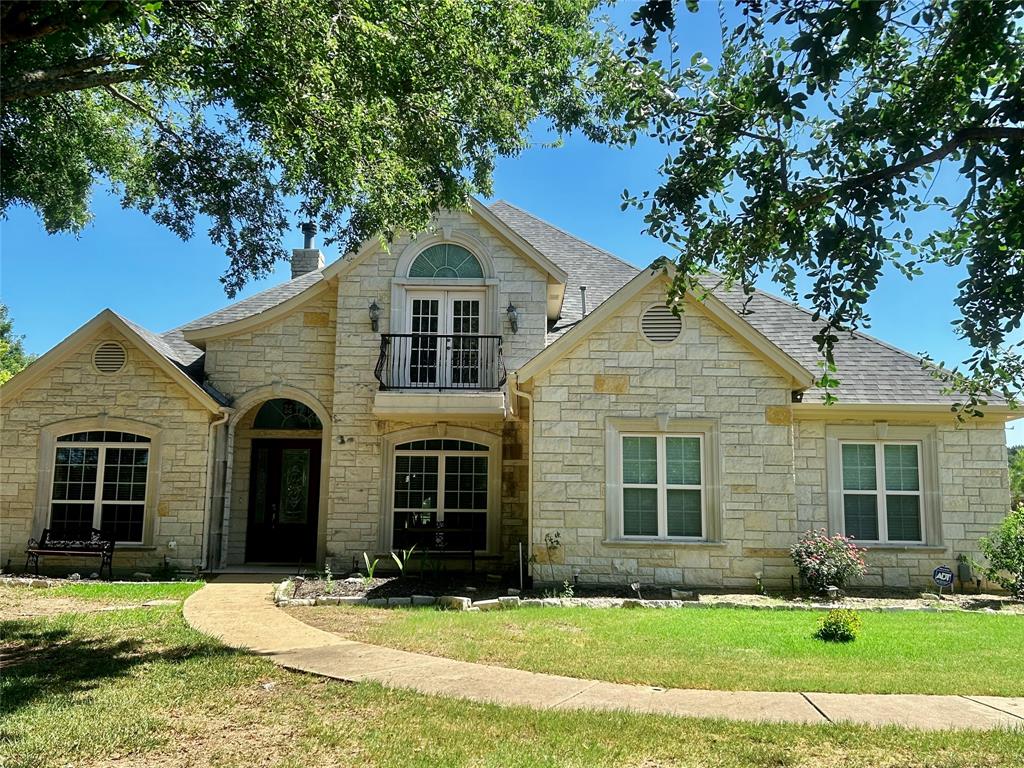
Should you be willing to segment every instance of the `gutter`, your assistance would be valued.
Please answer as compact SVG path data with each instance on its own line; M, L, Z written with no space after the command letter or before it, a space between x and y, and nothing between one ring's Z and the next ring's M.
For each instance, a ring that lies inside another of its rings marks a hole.
M532 557L532 528L533 506L534 484L533 480L534 466L534 401L532 395L518 388L518 379L516 373L510 373L509 378L510 392L515 396L524 398L529 403L529 414L528 457L527 524L527 561Z
M213 534L212 527L212 521L215 493L215 488L219 485L218 480L219 476L217 458L219 444L218 433L228 421L234 410L226 407L220 407L220 417L209 424L207 475L207 490L205 502L201 562L204 570L212 570L210 562L210 542ZM220 509L223 510L223 489L219 495Z

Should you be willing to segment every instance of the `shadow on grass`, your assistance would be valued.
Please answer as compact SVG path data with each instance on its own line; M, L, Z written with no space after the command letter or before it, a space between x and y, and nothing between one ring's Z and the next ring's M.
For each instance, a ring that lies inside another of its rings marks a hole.
M137 667L155 662L182 663L197 659L236 655L235 650L212 643L186 643L164 648L155 648L153 643L136 638L83 637L67 628L42 628L31 620L0 621L0 716L10 716L36 700L57 694L67 696L94 689L114 679L126 677Z

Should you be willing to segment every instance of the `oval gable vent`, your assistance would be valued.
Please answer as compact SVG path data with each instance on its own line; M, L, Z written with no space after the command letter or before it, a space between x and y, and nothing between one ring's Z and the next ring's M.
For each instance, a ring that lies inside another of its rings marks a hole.
M656 305L645 311L641 319L641 328L644 336L651 342L657 344L666 344L674 341L680 336L682 325L681 318L675 315L666 305Z
M104 342L97 346L93 356L93 361L96 369L102 373L109 374L113 374L122 370L126 361L126 353L124 348L121 344L114 342Z

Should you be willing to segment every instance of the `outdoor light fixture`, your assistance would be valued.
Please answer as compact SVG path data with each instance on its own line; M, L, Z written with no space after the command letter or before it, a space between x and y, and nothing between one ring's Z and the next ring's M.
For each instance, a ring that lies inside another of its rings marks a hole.
M506 310L513 334L518 333L518 310L510 301Z
M375 300L368 306L368 312L372 330L374 332L378 332L379 328L380 308Z

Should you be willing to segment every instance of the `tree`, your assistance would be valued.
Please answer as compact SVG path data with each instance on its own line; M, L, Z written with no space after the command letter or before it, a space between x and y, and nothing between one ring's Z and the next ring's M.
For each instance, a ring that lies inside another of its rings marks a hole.
M1024 446L1018 446L1008 447L1008 458L1009 480L1011 500L1011 507L1015 508L1024 504Z
M610 138L616 99L596 99L596 76L610 84L614 60L610 40L590 22L596 0L419 3L408 0L237 0L230 2L61 0L12 3L0 5L2 104L0 119L0 212L20 203L37 210L49 232L80 231L89 219L89 195L97 184L110 185L126 206L138 208L186 239L201 220L209 220L209 237L224 247L231 262L221 281L231 296L250 278L266 274L285 253L279 243L293 204L345 251L376 233L422 229L438 208L463 206L472 192L489 193L495 158L518 154L527 144L526 127L535 118L545 118L556 132L580 129L596 141Z
M839 382L833 351L844 333L870 323L864 306L886 265L913 279L927 263L963 267L967 276L959 283L957 332L974 350L962 369L935 372L965 396L959 415L977 414L991 391L1014 402L1021 395L1024 367L1020 343L1012 341L1024 314L1024 5L1020 0L738 0L734 20L722 15L723 52L715 66L698 53L689 62L676 59L675 36L687 31L671 0L647 0L633 18L638 33L625 52L637 72L662 84L654 101L640 89L630 111L630 130L655 137L670 147L657 188L623 200L644 210L647 231L669 245L679 266L676 292L695 287L695 276L713 268L749 294L757 278L769 277L796 301L802 285L821 325L816 338L824 362L820 385L829 403ZM941 176L948 193L934 194L933 185ZM937 227L928 220L921 231L922 214L941 219ZM688 10L698 11L698 0L686 0Z
M0 385L5 383L32 362L35 357L25 352L23 345L24 336L15 334L13 328L13 322L10 318L8 307L0 302Z

